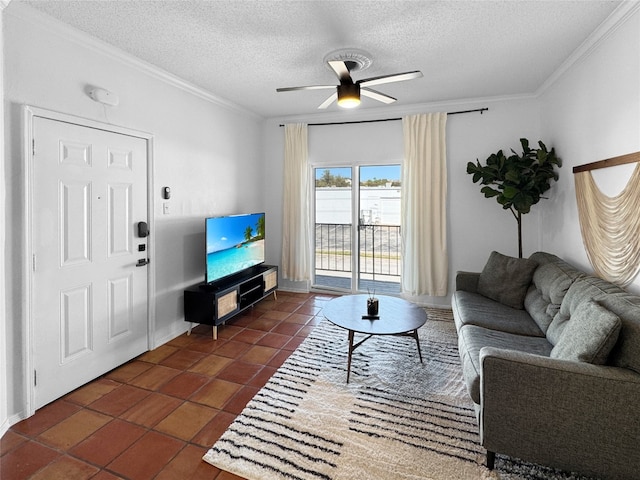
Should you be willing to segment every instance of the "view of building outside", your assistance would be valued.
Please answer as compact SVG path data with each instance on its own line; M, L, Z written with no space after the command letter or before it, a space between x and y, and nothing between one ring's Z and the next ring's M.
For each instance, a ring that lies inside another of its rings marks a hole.
M375 224L400 225L400 201L401 197L400 170L400 165L388 165L384 166L366 166L360 167L360 223ZM315 181L316 193L316 223L340 223L344 224L352 222L352 206L351 202L352 188L351 167L340 167L336 168L316 169Z
M367 224L400 225L401 187L385 187L360 187L360 223ZM351 187L321 187L316 189L316 223L352 224L351 202Z

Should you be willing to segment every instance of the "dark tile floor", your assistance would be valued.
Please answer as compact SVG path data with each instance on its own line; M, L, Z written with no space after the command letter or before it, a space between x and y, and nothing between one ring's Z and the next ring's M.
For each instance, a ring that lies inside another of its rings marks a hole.
M272 295L219 329L219 340L213 341L210 327L196 326L189 337L185 334L137 358L42 408L31 417L13 426L0 440L0 480L38 479L55 480L93 479L97 480L120 479L140 480L147 479L238 480L237 476L220 470L202 461L201 457L226 429L248 402L322 318L320 313L324 304L333 297L325 295L279 292L275 300Z

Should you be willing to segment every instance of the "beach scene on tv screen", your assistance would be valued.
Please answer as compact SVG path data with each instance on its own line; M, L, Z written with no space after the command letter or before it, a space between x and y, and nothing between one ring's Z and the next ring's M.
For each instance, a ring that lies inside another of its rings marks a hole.
M212 281L237 272L255 265L264 262L264 249L265 217L264 213L212 218L207 219L206 233L207 263L207 281Z

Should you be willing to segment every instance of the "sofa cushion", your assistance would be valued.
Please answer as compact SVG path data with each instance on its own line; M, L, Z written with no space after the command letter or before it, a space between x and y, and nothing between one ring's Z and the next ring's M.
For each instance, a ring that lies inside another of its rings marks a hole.
M463 325L471 324L494 330L503 331L509 333L531 336L544 337L545 335L531 318L526 310L517 310L497 302L477 293L458 290L452 295L452 308L457 330Z
M560 305L569 288L570 284L577 279L586 276L584 272L578 269L564 260L557 256L546 252L536 252L529 257L529 259L535 261L539 266L544 265L554 266L551 270L551 275L556 278L570 278L569 284L559 284L549 287L548 294L551 302L555 304ZM550 272L545 272L546 279L554 281L552 277L549 277Z
M572 283L585 274L553 255L539 252L529 257L539 264L535 270L532 279L532 283L526 295L524 303L525 308L542 331L546 332L553 319L558 312L563 299Z
M640 374L640 296L631 294L619 287L602 279L591 276L586 276L575 281L570 288L562 303L560 311L554 319L547 332L547 337L550 342L555 345L572 314L580 303L589 299L593 299L620 318L622 325L618 340L610 354L607 364L618 367L627 368Z
M494 347L504 349L516 350L521 352L546 356L550 354L552 347L544 337L530 337L487 329L474 325L465 325L458 331L458 342L465 383L470 396L476 404L480 404L480 374L481 370L480 359L480 350L484 347ZM518 379L505 379L506 382L520 380Z
M513 308L520 309L524 308L524 299L532 279L533 273L538 264L535 261L528 259L509 257L493 251L480 275L478 282L478 293Z
M622 318L614 309L610 308L601 301L612 295L618 295L626 293L623 289L611 283L596 277L586 276L575 281L570 287L562 302L560 309L549 326L546 333L548 339L553 345L557 344L567 323L580 305L590 300L597 301Z
M594 301L586 301L579 305L566 326L559 340L550 353L550 357L559 359L577 361L596 364L605 364L609 355L617 340L621 327L621 322L619 317Z

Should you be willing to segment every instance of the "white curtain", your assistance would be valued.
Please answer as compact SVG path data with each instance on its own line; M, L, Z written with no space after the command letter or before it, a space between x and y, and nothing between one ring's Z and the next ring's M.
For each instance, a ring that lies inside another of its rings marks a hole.
M283 278L295 281L310 281L310 253L311 249L310 238L309 175L307 129L307 124L286 124L285 129L284 177L282 249L282 272Z
M404 159L402 170L402 213L401 222L403 267L402 276L402 293L411 296L447 296L448 276L446 205L447 183L445 130L446 130L447 113L431 113L403 117Z

